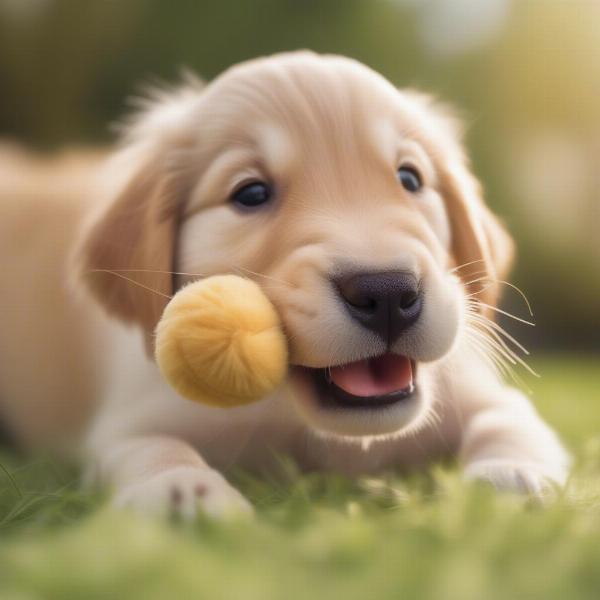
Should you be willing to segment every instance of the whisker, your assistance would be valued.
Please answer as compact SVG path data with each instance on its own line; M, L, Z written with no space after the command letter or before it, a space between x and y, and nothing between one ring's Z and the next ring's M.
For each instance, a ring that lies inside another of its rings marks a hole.
M499 355L495 348L490 343L490 339L482 333L471 330L472 337L470 337L470 341L479 349L483 358L487 360L488 364L492 363L492 369L495 364L498 372L511 378L516 384L524 389L529 393L533 393L530 388L516 372L511 365L506 362L502 355Z
M94 269L87 272L88 273L106 273L114 275L129 282L134 284L155 294L161 296L170 300L172 296L163 293L150 287L143 284L123 275L116 271L105 269Z
M485 324L481 324L496 341L502 347L497 349L504 354L513 364L519 363L534 376L539 377L539 374L532 369L525 361L507 346L497 333L492 330L487 328ZM491 340L489 341L495 345L494 341ZM506 352L502 352L501 348L505 351Z
M251 270L244 267L239 266L237 267L231 267L232 269L241 271L260 277L274 281L283 285L292 287L290 283L286 281L272 276L257 272Z
M497 343L501 345L504 350L513 358L518 357L518 356L507 344L499 334L499 333L493 330L488 324L481 322L475 322L477 326L483 329L484 332L492 337Z
M530 315L532 317L534 316L531 305L524 292L520 288L513 284L509 282L502 280L498 280L494 279L490 281L504 284L510 287L519 293L526 305Z
M470 305L471 310L468 310L468 317L473 327L472 331L479 329L480 334L487 337L487 341L506 357L512 364L519 363L530 373L534 376L539 378L540 376L527 362L507 345L502 336L503 336L525 354L529 356L530 352L513 337L505 331L502 327L480 314L473 312L473 308L478 302L473 300Z
M435 406L431 406L429 411L427 415L427 420L429 424L435 427L439 433L439 428L442 422L442 419L436 407Z
M463 264L453 268L447 272L450 273L454 273L461 269L476 263L480 262L484 262L484 259L478 259Z
M468 339L470 344L474 347L492 370L499 375L510 376L506 363L489 347L485 336L478 336L474 331L467 331L465 334Z
M95 269L90 272L107 272L115 274L118 273L149 273L160 274L181 275L202 277L206 277L208 274L198 273L194 273L171 271L164 270L144 269L115 269L111 270L101 269Z
M447 443L443 432L441 428L442 419L437 410L435 406L432 405L427 413L424 418L420 429L428 428L428 427L432 428L435 433L442 442L447 446Z
M530 356L530 352L503 328L497 323L478 313L471 316L475 319L474 320L483 322L490 327L491 327L499 333L504 336L514 344L524 353Z
M493 348L503 356L507 360L515 366L517 362L510 352L505 348L498 342L492 338L486 336L486 334L480 330L474 327L472 333L485 340L486 344Z
M466 295L466 298L471 298L480 294L487 290L495 284L491 283L487 285L486 285L479 290L470 294Z
M150 269L114 269L110 270L106 269L95 269L88 272L104 272L117 275L119 273L141 273L162 274L177 275L195 277L208 277L208 273L187 272ZM229 268L233 270L242 271L256 276L261 277L275 281L284 285L290 286L291 284L284 280L271 276L250 270L244 267L239 266L230 266Z
M490 282L490 285L497 284L502 284L507 286L517 291L525 303L530 316L533 317L534 315L531 305L527 297L523 291L517 286L507 281L495 279L484 275L484 276L478 278L465 283L463 284L466 286L472 285L472 284L487 280ZM474 273L471 275L476 275L480 273ZM483 288L488 290L489 287ZM480 291L476 293L481 293L482 289Z
M489 278L485 276L482 276L467 282L464 282L463 286L467 286L483 281L488 280ZM472 275L477 275L477 273L473 273Z
M535 326L535 323L526 320L522 318L516 316L508 312L488 304L479 300L475 300L479 305L485 307L489 309L497 312L515 320L521 322L530 326Z
M524 292L519 288L515 285L507 281L494 279L484 276L466 283L463 285L467 286L479 282L487 280L490 282L490 286L496 284L502 284L508 286L517 291L525 303L530 316L534 316L532 308L530 303Z

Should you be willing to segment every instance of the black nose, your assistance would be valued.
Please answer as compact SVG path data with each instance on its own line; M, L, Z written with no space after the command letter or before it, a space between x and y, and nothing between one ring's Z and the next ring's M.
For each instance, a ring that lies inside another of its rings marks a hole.
M388 344L392 344L401 334L418 320L422 307L422 297L416 277L410 273L398 271L354 274L337 278L334 282L351 316L357 321L383 338Z

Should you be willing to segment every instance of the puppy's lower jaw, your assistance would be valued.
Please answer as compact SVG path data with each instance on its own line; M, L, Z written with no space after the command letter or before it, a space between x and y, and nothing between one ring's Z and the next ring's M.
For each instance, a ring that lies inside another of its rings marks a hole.
M342 365L319 369L293 366L291 378L294 389L294 399L297 409L309 424L322 432L349 437L377 436L398 433L413 426L423 412L425 403L417 382L417 363L408 357L394 354L384 354L379 356Z

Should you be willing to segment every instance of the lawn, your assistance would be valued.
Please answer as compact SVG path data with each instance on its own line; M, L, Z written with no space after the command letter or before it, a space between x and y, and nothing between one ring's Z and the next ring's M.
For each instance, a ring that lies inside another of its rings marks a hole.
M234 479L257 506L257 519L222 524L200 519L191 527L146 521L104 509L102 499L79 492L76 472L43 459L25 461L3 454L0 475L0 599L189 598L263 600L272 598L417 599L495 600L600 598L600 358L559 357L533 361L543 376L539 381L528 380L538 409L559 430L576 458L576 467L565 495L546 508L516 497L494 494L487 487L463 485L454 466L436 466L430 473L407 479L394 474L354 481L328 476L300 476L291 465L284 466L286 476L276 481L260 481L238 473Z

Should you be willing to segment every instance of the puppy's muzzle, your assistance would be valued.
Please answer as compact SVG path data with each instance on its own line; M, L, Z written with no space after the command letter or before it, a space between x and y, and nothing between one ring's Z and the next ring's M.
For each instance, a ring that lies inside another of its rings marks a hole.
M423 300L418 281L412 273L400 271L388 271L384 272L371 272L347 275L334 279L333 283L351 317L356 321L382 338L390 348L396 339L419 319L422 310Z

